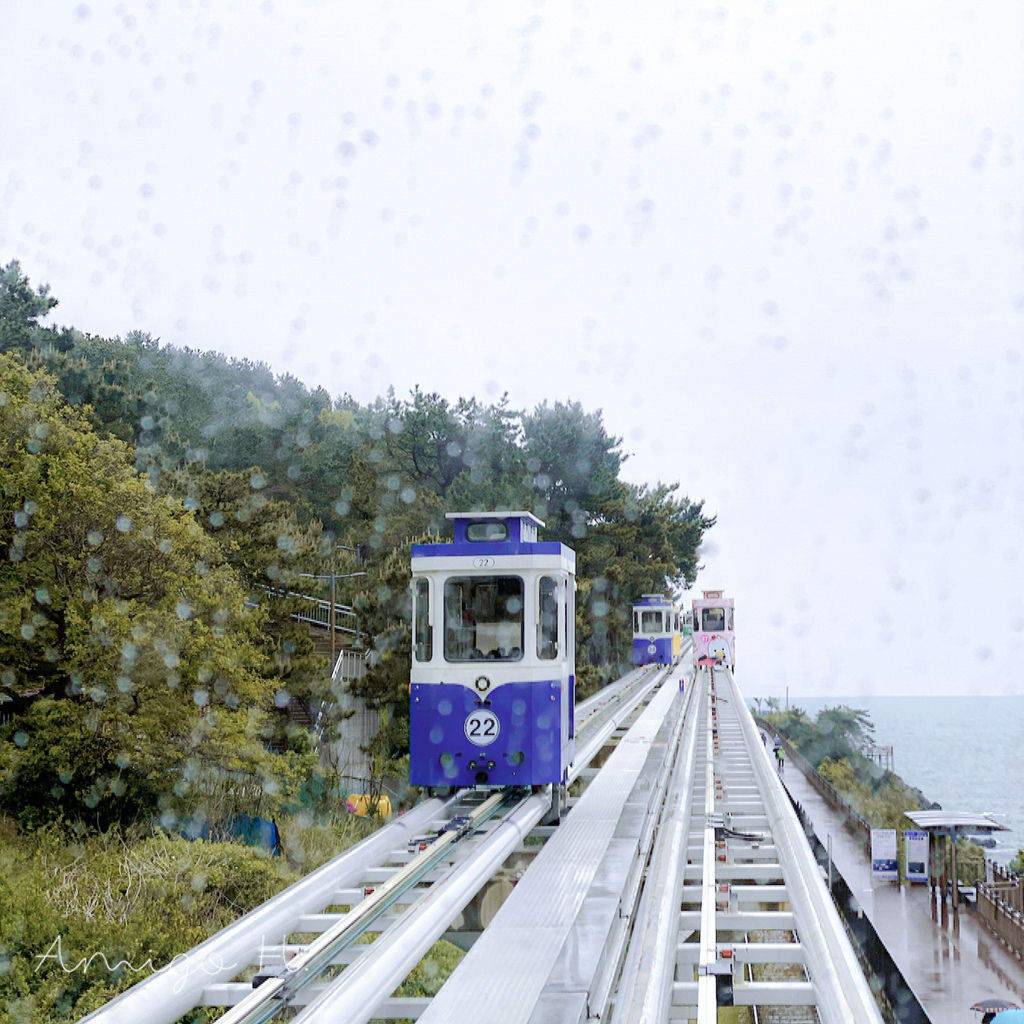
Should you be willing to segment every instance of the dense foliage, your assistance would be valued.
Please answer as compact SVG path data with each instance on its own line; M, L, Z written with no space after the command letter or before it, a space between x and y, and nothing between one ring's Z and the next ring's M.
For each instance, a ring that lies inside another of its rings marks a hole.
M919 809L925 805L921 792L908 786L896 775L881 768L867 755L873 743L874 726L867 711L842 706L823 708L812 720L803 710L796 708L779 710L778 701L769 699L764 719L776 732L786 738L824 779L834 787L872 827L904 829L915 827L904 817L905 812Z
M176 957L300 878L300 871L314 868L365 836L373 824L365 819L347 819L342 825L287 827L288 859L232 842L187 841L170 835L117 828L68 843L60 830L44 829L20 836L11 819L0 817L0 1024L37 1024L77 1020L137 980L169 966ZM201 1009L185 1020L206 1021L216 1014Z
M272 373L266 365L166 346L138 331L121 341L39 325L56 304L47 287L33 289L15 260L0 272L0 345L3 361L2 540L10 555L0 577L0 696L8 722L0 762L0 801L32 776L32 820L83 819L98 825L180 809L182 774L190 791L259 792L264 810L309 785L308 743L280 708L338 707L307 632L289 618L296 592L324 594L323 576L340 578L338 601L354 606L375 658L360 692L386 719L375 753L382 767L399 768L407 746L409 544L418 538L445 536L447 509L525 508L546 521L545 537L574 546L578 562L578 674L583 695L618 673L632 653L629 606L636 594L685 587L695 579L699 544L713 520L672 485L636 486L619 479L624 456L600 417L574 402L543 404L530 412L512 410L505 397L490 405L415 390L406 400L389 393L366 406Z

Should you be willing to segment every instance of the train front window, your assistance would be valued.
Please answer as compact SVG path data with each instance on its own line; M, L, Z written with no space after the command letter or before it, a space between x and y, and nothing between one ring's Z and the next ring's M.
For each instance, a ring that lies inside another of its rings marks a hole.
M725 611L723 607L707 607L702 610L702 632L720 632L724 630L725 626Z
M414 594L414 635L413 639L415 660L419 662L429 662L432 657L432 634L430 622L430 591L428 579L419 579L415 581Z
M474 522L467 525L466 530L466 539L471 542L498 541L504 541L508 539L508 525L504 522L483 521L485 522Z
M648 633L658 633L662 632L662 624L663 620L661 611L652 611L644 610L641 615L641 632Z
M537 656L543 660L552 660L558 658L559 648L559 628L558 583L554 578L545 576L539 579L539 619L537 629Z
M446 580L444 588L444 609L445 621L444 654L446 660L456 662L483 660L518 661L523 657L523 629L524 587L522 578L515 576L489 576L485 577L457 577Z

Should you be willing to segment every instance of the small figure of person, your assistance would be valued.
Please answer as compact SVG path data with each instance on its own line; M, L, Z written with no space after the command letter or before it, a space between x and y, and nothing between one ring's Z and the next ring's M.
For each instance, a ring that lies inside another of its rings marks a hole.
M785 762L785 750L780 746L777 753L778 765L778 771L780 775L784 772Z

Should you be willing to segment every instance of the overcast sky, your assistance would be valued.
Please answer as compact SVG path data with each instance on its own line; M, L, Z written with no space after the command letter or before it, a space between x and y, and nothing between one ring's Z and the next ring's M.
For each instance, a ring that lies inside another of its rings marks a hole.
M667 3L400 0L244 0L85 2L1 0L0 14L0 264L17 257L34 284L49 282L60 303L51 320L108 337L139 328L167 342L248 357L366 403L392 386L495 400L506 390L514 407L577 398L623 440L629 480L674 482L716 516L697 587L724 587L738 602L738 679L746 694L1024 693L1024 6L1019 0Z

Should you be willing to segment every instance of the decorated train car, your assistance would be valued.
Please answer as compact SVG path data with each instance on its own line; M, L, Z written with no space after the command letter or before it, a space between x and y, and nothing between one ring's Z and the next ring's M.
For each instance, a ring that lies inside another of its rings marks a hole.
M680 616L679 609L671 599L662 595L644 594L639 603L633 605L633 664L637 666L651 664L672 664L679 658L681 649Z
M412 546L412 640L410 732L410 781L425 787L565 784L574 753L575 657L575 551L560 543L538 541L538 528L544 524L529 512L447 513L454 526L454 542Z
M702 598L693 598L693 661L695 667L704 664L720 664L735 669L734 603L733 598L724 598L722 590L704 590Z

